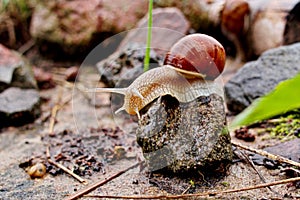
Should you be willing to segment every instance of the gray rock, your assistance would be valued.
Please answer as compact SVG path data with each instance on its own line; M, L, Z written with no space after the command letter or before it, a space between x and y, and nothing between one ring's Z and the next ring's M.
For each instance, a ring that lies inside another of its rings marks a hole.
M4 92L0 93L0 127L15 125L16 126L31 122L40 114L40 99L39 94L36 90L32 89L23 89L12 87L5 90Z
M5 89L11 86L23 88L37 88L36 80L35 79L33 74L31 65L30 65L28 60L16 52L8 49L2 45L0 43L0 92L1 92Z
M202 96L191 102L187 103L180 103L174 98L170 96L164 96L154 101L147 111L141 111L146 113L142 115L137 131L137 141L143 151L144 156L148 160L150 170L154 171L163 169L169 171L177 173L199 170L203 170L202 172L222 171L232 159L232 150L229 133L226 124L226 120L223 102L222 98L215 94L208 96Z
M293 161L298 162L300 161L300 139L298 138L285 142L269 147L264 148L263 150L267 152L287 158ZM284 163L281 163L277 161L272 160L260 155L256 154L252 157L253 162L258 165L263 165L269 168L278 168L280 165L284 165Z
M106 59L96 64L98 70L100 74L101 80L109 86L107 87L114 87L118 84L118 87L125 87L129 85L134 79L143 73L144 60L145 52L145 48L141 47L137 44L134 44L126 49L117 51ZM159 56L152 50L150 52L150 68L156 67L162 63L163 58Z
M240 112L248 106L257 98L263 96L268 93L276 87L279 82L286 80L291 78L300 72L300 43L291 45L279 47L267 51L260 56L258 60L247 63L225 84L225 90L226 102L229 110L236 112Z

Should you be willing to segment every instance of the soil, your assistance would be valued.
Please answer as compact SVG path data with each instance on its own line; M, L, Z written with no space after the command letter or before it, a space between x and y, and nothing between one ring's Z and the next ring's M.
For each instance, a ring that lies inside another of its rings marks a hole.
M50 149L51 159L73 170L90 184L103 180L124 169L136 163L144 160L141 150L136 141L135 129L137 125L135 117L118 117L113 114L110 104L110 96L106 94L97 94L96 98L77 89L73 90L73 86L78 87L82 84L87 87L104 86L98 83L99 77L94 68L89 67L81 68L82 78L75 83L58 82L55 88L39 91L43 100L42 107L42 114L34 123L19 127L10 127L2 129L0 133L0 155L1 159L0 172L1 176L0 185L0 199L62 199L88 186L81 183L47 161L46 149ZM244 161L236 157L225 176L196 174L185 174L178 176L156 172L149 172L147 166L142 164L137 167L127 171L123 174L88 194L113 195L149 195L193 193L209 191L214 191L245 187L259 184L263 182L252 167ZM265 188L241 192L208 197L214 199L280 199L300 196L300 192L296 184L282 184L284 185L271 186L272 190ZM256 166L257 170L264 176L267 182L289 178L279 168L271 170L261 166ZM262 140L263 134L256 134L255 140L251 142L246 142L236 139L233 132L231 134L232 139L240 143L257 148L280 143L279 139ZM46 174L41 178L32 179L27 173L28 167L36 163L43 163L47 169ZM57 113L54 129L49 131L51 118L51 111L58 102L62 105ZM229 69L224 78L225 81L232 72ZM229 116L228 121L233 118ZM55 67L50 70L55 71Z

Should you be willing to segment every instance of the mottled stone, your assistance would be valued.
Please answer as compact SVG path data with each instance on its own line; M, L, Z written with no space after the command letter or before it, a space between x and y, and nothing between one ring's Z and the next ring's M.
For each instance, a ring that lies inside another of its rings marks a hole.
M284 157L296 162L300 162L300 139L298 138L297 138L290 141L285 142L269 147L264 148L263 150L270 153ZM256 154L252 157L253 162L258 165L263 165L269 168L277 168L281 165L284 165L284 163L281 163L277 161L272 160L260 155Z
M88 46L93 44L90 43L100 38L96 37L101 33L118 33L134 27L138 20L146 14L148 5L147 1L139 1L125 0L121 1L115 0L92 0L88 1L82 0L76 0L72 1L66 0L60 0L58 1L37 1L32 17L30 30L32 37L40 41L49 43L58 44L60 48L61 48L67 52L72 53L79 51Z
M260 56L258 60L246 63L225 85L225 90L226 102L229 110L236 112L240 112L248 106L257 98L263 96L268 93L275 88L277 84L294 76L300 72L300 42L292 45L275 48L267 51Z
M30 65L28 60L16 52L7 48L0 44L0 92L9 87L12 86L23 88L37 88L36 82L32 71L32 66Z
M12 87L5 90L4 92L0 93L0 127L15 125L22 125L26 123L32 122L35 118L39 116L40 112L40 99L39 94L36 90L32 89L23 89Z
M149 106L147 111L144 109L137 131L137 141L143 151L144 156L148 161L150 170L154 171L164 169L174 172L184 172L196 170L219 171L226 171L225 166L232 161L232 150L229 133L226 126L226 121L223 100L219 95L213 94L209 96L202 96L189 103L180 103L174 98L170 96L164 96L157 99Z
M133 45L126 49L117 51L106 59L101 61L96 65L98 70L100 74L101 80L102 81L107 84L108 87L114 87L118 84L118 87L125 87L129 85L134 79L143 73L144 60L145 52L145 48L137 45ZM163 58L159 56L152 50L150 52L150 68L156 67L162 63Z

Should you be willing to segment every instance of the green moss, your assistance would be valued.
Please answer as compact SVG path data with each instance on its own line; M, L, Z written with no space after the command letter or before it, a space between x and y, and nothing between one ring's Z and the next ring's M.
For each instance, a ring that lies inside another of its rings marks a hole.
M227 126L223 127L221 131L221 135L229 135L229 132L227 127L225 127Z
M270 127L266 129L270 134L270 136L274 138L285 139L290 139L295 137L299 137L300 139L300 112L298 111L295 112L287 115L279 118L280 119L274 119L269 121L271 126L272 127Z
M230 185L230 183L225 181L223 182L219 183L225 187L229 187Z

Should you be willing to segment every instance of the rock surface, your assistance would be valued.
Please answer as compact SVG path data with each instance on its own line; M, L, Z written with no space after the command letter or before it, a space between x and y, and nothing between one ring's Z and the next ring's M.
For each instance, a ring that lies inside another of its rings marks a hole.
M8 49L2 45L0 43L0 92L1 92L5 89L11 86L23 88L37 88L37 86L32 70L32 68L28 61L18 53Z
M124 50L117 51L106 59L98 63L97 64L97 68L100 74L101 80L109 87L114 87L118 84L118 87L126 87L138 76L143 73L144 60L145 52L145 48L135 45L133 45ZM150 52L150 68L156 67L162 63L163 58L159 56L152 50Z
M35 118L39 116L40 112L40 99L39 94L36 90L32 89L23 89L12 87L5 90L4 92L0 93L0 127L8 126L13 125L17 125L15 126L26 124L24 123L32 122Z
M57 44L69 51L73 50L68 47L72 46L74 51L79 50L74 47L83 47L90 44L96 34L103 33L116 33L133 28L138 20L146 14L148 5L147 1L136 1L126 0L122 1L112 0L93 0L89 1L81 0L70 1L66 0L61 0L57 1L38 1L33 13L30 30L32 36L36 39ZM126 17L124 17L124 13L126 13Z
M226 121L223 100L220 96L213 94L209 96L202 96L191 102L180 104L175 98L168 96L164 96L155 101L143 115L139 122L139 126L137 130L137 140L143 151L144 157L148 160L150 170L154 171L162 169L166 169L175 172L184 172L198 170L206 170L211 172L215 170L226 171L224 168L232 159L232 150L229 133L226 126Z
M299 59L300 55L300 43L291 45L279 47L274 49L269 50L262 54L258 60L247 63L225 84L225 90L226 102L229 110L236 112L240 112L252 103L255 99L264 95L268 93L275 88L276 85L282 81L291 78L300 72L300 63Z
M287 158L296 162L300 162L300 139L298 138L297 138L290 141L285 142L269 147L264 148L263 150L273 154L282 156L283 157ZM257 154L255 154L252 158L253 162L258 165L263 165L269 168L278 168L280 165L285 163L280 163L276 161L272 160Z

